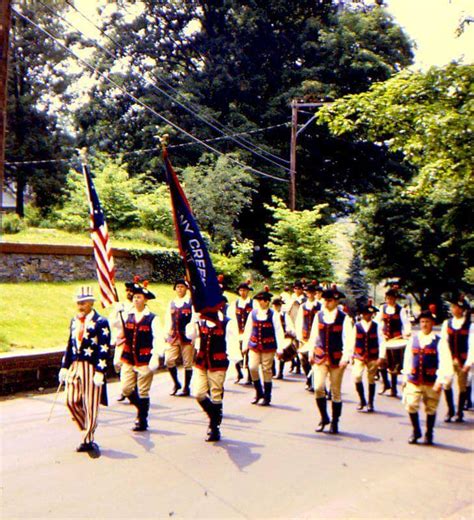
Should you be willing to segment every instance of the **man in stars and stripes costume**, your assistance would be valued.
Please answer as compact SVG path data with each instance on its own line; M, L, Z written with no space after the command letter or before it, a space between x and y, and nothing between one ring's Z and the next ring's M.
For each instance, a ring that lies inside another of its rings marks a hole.
M59 380L66 383L67 406L74 420L83 434L83 441L77 448L77 452L98 451L98 446L94 442L94 434L97 427L99 405L103 396L102 404L106 404L105 377L110 341L110 329L107 319L99 315L93 308L95 299L91 287L82 287L76 298L78 313L71 321L69 338L66 350L62 360L62 367L59 373Z

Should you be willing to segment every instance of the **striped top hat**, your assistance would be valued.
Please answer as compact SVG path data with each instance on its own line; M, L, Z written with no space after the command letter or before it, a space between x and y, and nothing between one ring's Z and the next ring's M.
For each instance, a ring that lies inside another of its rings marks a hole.
M94 298L92 287L88 286L83 286L77 291L75 299L77 303L81 302L90 301L95 301L95 296Z

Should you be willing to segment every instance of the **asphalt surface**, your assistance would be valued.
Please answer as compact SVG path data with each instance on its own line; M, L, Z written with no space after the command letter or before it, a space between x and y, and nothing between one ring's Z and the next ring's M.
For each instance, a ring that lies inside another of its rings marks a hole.
M230 370L226 388L221 443L204 443L208 420L193 398L170 397L171 380L166 372L155 376L151 392L150 430L143 433L131 433L136 410L132 406L116 402L119 391L118 383L109 384L110 407L101 409L96 439L101 449L100 458L74 452L81 438L65 407L63 392L60 396L51 419L47 421L55 393L27 395L0 401L2 493L1 518L209 518L215 519L238 518L427 518L474 518L474 412L466 412L465 424L443 424L444 399L439 408L434 447L407 445L410 430L409 419L399 399L376 396L377 414L356 412L357 399L350 372L346 372L343 388L344 407L340 424L341 434L315 433L318 417L313 395L305 391L302 376L288 376L287 380L274 382L272 407L252 406L253 388L233 384L233 374Z

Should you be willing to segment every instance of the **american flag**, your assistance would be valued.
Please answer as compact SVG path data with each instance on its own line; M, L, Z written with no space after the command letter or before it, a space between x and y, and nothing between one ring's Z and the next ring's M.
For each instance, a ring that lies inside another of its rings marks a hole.
M93 243L94 255L96 263L97 274L100 291L100 299L103 307L107 307L118 300L114 282L115 271L113 258L111 250L107 226L97 193L95 189L89 169L87 165L83 163L83 172L86 184L86 188L90 211L91 227L91 236Z

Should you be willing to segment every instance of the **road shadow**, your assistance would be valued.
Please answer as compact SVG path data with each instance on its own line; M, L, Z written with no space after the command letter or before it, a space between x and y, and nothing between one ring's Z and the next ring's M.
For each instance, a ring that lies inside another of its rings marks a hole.
M377 437L372 436L360 433L349 432L345 431L341 431L336 437L345 438L349 438L358 440L363 443L374 443L381 442L382 439Z
M375 417L377 416L392 417L403 417L405 414L391 412L384 410L375 409L374 411L369 413L367 412L361 415L371 415Z
M113 459L133 459L137 458L137 456L133 454L120 451L111 449L105 449L101 451L102 456Z
M247 392L240 390L236 390L235 388L229 387L231 388L224 388L224 393L237 394L244 394ZM238 389L237 385L236 386Z
M273 404L273 402L269 408L274 409L278 409L295 412L300 412L301 410L301 408L299 408L291 406L278 404Z
M167 410L172 408L170 406L160 405L162 404L158 404L152 403L154 404L150 404L150 408L152 409L161 410Z
M148 432L151 434L155 434L165 436L183 436L186 434L184 433L171 431L156 429L148 429Z
M435 440L433 445L427 446L429 445L424 445L420 442L420 446L424 446L427 448L433 448L439 450L443 450L453 452L455 453L470 454L474 453L474 450L469 449L458 446L449 445L445 444L441 444L437 442Z
M226 414L224 411L224 418L226 421L229 420L247 424L252 423L256 424L261 422L260 420L252 419L249 418L245 416L239 415Z
M305 433L297 433L289 432L288 435L314 440L320 440L332 442L336 442L341 441L345 438L358 440L363 443L376 443L381 442L381 438L376 437L363 434L350 432L340 431L339 434L332 434L327 430L323 432Z
M252 451L258 448L263 448L264 446L260 444L245 442L227 438L223 438L219 443L214 444L214 447L226 451L230 459L241 472L259 460L262 454Z
M151 452L155 446L155 443L151 440L150 435L151 433L149 430L142 432L133 432L133 440L138 444L147 452Z

